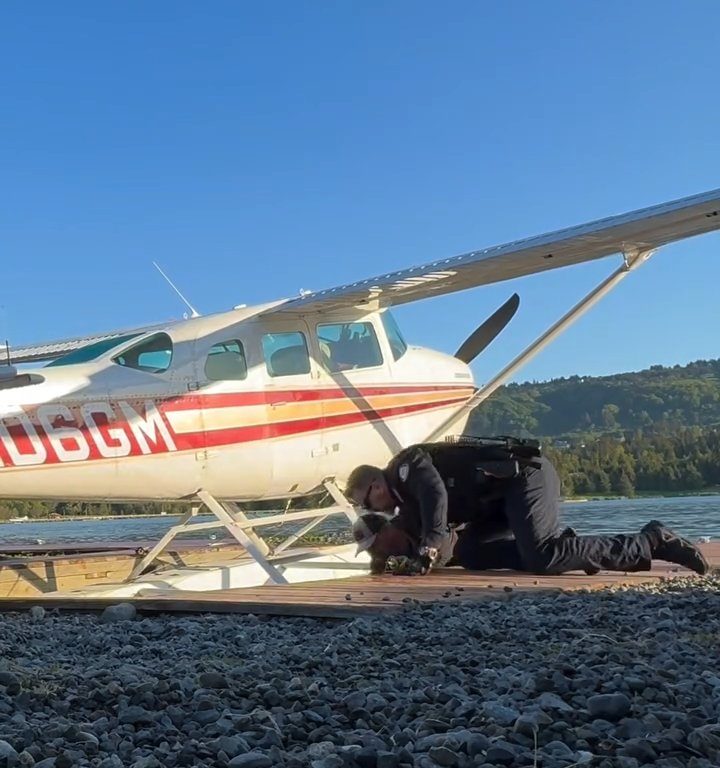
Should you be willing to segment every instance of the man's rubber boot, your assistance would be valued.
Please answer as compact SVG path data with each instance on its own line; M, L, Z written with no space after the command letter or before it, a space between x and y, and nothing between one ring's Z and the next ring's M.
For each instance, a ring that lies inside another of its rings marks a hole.
M707 574L710 570L710 565L698 548L688 540L681 537L658 521L653 520L642 528L641 532L647 536L650 542L652 557L680 565L701 575Z
M571 527L567 527L560 533L559 538L574 538L578 536L578 535L575 529ZM598 568L589 567L584 569L586 574L590 576L596 575L601 570Z

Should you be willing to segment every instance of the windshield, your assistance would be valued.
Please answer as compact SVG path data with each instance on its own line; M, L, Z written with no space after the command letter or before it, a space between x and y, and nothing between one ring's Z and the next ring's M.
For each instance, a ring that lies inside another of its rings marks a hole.
M134 333L103 340L84 346L47 364L45 367L51 367L89 362L99 357L108 351L118 346L139 335L138 333Z
M389 310L382 313L382 319L393 356L396 361L406 353L407 349L407 344L404 339L395 319Z

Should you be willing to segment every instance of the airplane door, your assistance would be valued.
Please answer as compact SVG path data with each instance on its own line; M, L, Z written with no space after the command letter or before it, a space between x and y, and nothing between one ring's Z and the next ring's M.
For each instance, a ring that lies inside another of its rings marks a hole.
M326 473L344 480L351 468L360 463L384 463L402 447L394 430L393 415L398 412L397 397L392 385L387 353L380 342L381 336L372 317L356 321L330 320L316 324L312 330L324 389L332 395L323 399L323 445Z
M194 358L197 362L197 399L200 405L204 440L202 453L198 453L198 460L202 462L203 488L219 498L242 500L260 498L266 495L270 484L272 459L265 435L264 377L262 373L262 357L254 332L246 323L197 340Z
M306 493L317 487L324 478L324 455L321 430L322 426L322 407L318 366L312 355L312 346L309 327L302 319L273 319L262 324L259 330L263 362L262 371L264 379L266 424L266 438L271 447L272 471L270 493L275 496L285 496Z

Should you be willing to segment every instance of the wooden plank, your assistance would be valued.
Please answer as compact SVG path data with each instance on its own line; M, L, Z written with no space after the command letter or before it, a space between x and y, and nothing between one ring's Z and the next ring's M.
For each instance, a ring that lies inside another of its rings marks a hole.
M133 549L111 553L99 552L77 555L0 559L0 597L14 597L39 595L61 590L81 589L93 584L122 582L129 576L135 564L141 557ZM207 566L234 561L247 556L244 550L236 545L230 548L217 548L205 546L205 548L173 549L163 554L157 561L158 566L174 567Z
M509 599L522 595L555 593L559 591L596 590L610 586L635 585L691 575L688 571L663 563L657 563L651 572L629 573L604 572L593 576L580 573L557 576L539 576L508 571L486 572L472 572L459 569L440 569L425 577L360 576L290 585L277 585L203 592L170 592L139 596L130 600L142 612L210 612L341 618L392 611L407 603L422 602L477 602L486 600ZM98 610L124 600L117 598L80 598L45 595L28 599L0 599L0 610L25 610L31 605L39 604L64 610ZM714 567L720 567L720 543L702 546Z
M125 541L97 542L49 542L41 544L0 544L0 556L11 556L18 553L25 554L32 554L45 556L51 554L103 553L129 550L134 551L141 547L148 550L157 542L153 540L129 540ZM237 543L231 540L219 541L211 544L207 539L176 539L169 549L173 551L220 549L226 548L239 549Z

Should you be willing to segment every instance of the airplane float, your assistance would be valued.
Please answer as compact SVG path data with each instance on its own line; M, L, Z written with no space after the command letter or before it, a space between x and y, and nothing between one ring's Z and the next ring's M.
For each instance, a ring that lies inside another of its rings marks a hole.
M266 578L284 583L287 566L280 559L292 543L331 513L355 514L338 487L358 463L382 464L405 445L461 433L472 410L569 325L663 245L720 229L720 189L669 203L367 279L290 299L204 316L169 323L7 350L7 363L0 366L0 498L106 500L188 500L194 505L134 571L137 576L178 532L222 525L250 552ZM619 267L488 383L476 389L469 364L497 335L517 311L518 299L515 295L472 334L454 356L407 344L390 311L392 306L616 255ZM235 502L305 496L325 486L337 506L249 519ZM270 548L257 531L263 524L305 520L309 523L278 547ZM215 523L198 523L192 520L201 503L219 518ZM44 367L22 370L16 365L49 361Z

